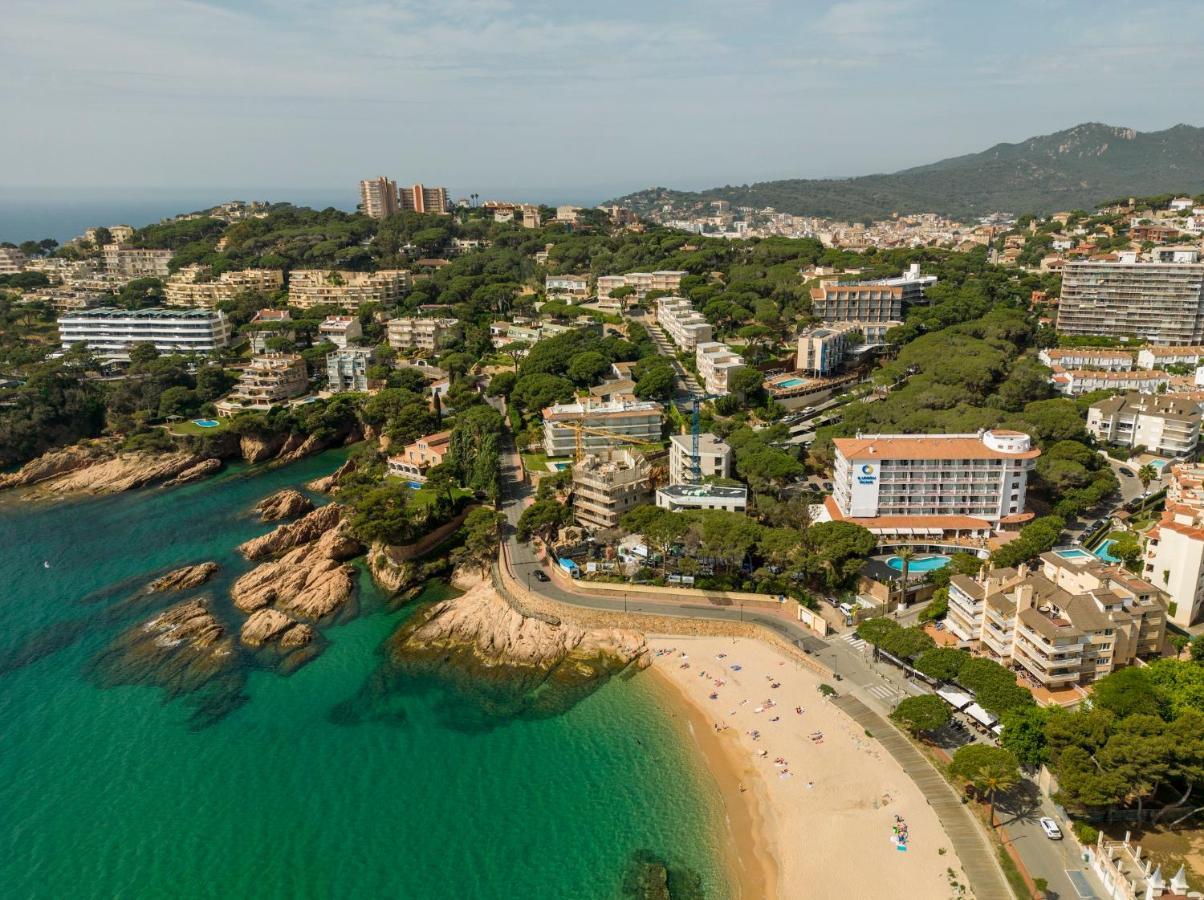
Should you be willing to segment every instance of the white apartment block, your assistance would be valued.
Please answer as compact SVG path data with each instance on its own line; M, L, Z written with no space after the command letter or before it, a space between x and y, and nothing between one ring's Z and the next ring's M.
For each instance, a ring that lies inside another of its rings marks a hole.
M344 349L359 340L362 336L362 327L357 316L347 316L337 315L326 317L319 326L318 332L320 341L332 343L336 348Z
M1204 617L1204 464L1179 463L1172 467L1165 508L1160 521L1145 534L1144 561L1144 577L1168 592L1169 598L1168 618L1183 629L1198 624Z
M545 280L545 293L548 298L566 299L576 301L582 301L589 298L589 276L565 274L566 275L546 275Z
M375 272L360 272L319 269L294 269L289 273L288 300L290 305L305 309L320 305L337 306L354 313L362 304L373 303L391 304L398 302L410 286L410 273L405 270L383 270Z
M1171 377L1167 372L1159 370L1121 371L1112 371L1080 369L1062 369L1056 366L1051 379L1054 389L1061 394L1072 397L1098 390L1116 390L1135 391L1143 393L1156 393L1160 388L1169 386Z
M675 485L701 482L709 478L732 478L733 451L729 445L711 433L699 433L697 450L698 456L696 471L694 464L694 443L692 434L673 434L670 439L669 468L669 482Z
M921 275L919 264L912 264L902 276L895 278L855 282L828 281L811 290L812 311L815 316L826 323L854 321L877 325L893 326L901 323L908 306L923 302L925 290L937 280L935 275Z
M713 396L725 396L730 393L729 380L734 371L746 367L743 358L731 350L727 345L720 342L704 342L695 346L697 368L707 394Z
M26 262L26 258L22 252L15 247L0 247L0 275L6 275L15 274L23 271Z
M852 347L852 339L858 330L853 323L839 323L829 326L821 326L807 330L798 336L797 344L796 370L815 377L827 377L836 373L842 366Z
M140 343L152 343L160 353L183 354L209 354L230 344L231 328L223 312L204 309L179 310L171 309L150 309L135 311L107 307L61 314L57 322L63 350L82 344L103 359L128 361L130 347Z
M165 279L170 273L168 264L174 254L172 250L133 248L121 243L112 243L104 246L103 251L106 269L109 273L131 278L151 277Z
M651 467L640 453L616 448L590 453L572 466L573 496L572 503L575 521L584 527L597 529L617 527L623 514L635 507L648 502L652 497Z
M274 294L283 287L283 271L272 269L250 269L225 272L213 279L208 266L194 265L182 268L165 281L165 303L170 306L215 308L219 301L234 299L246 291Z
M1028 475L1041 451L1032 447L1031 438L1023 432L996 430L970 434L925 435L921 434L884 434L835 439L834 491L824 504L833 518L853 521L883 535L984 537L1003 525L1019 524L1031 517L1024 511Z
M695 310L689 301L680 297L673 296L658 298L657 303L657 321L678 347L687 352L693 352L698 344L710 342L712 338L712 328L703 315Z
M1111 371L1131 371L1134 367L1134 356L1132 351L1098 348L1048 348L1040 350L1039 360L1047 366L1068 369L1099 369ZM1151 365L1142 368L1153 368Z
M1138 262L1134 253L1126 253L1117 261L1072 261L1063 266L1061 293L1058 308L1057 331L1063 334L1143 338L1154 343L1172 345L1204 345L1204 263Z
M453 318L402 317L389 320L387 324L387 337L389 345L395 349L418 349L432 351L442 348L457 334L459 325L458 320Z
M580 446L584 453L595 453L621 446L629 442L617 438L627 438L635 441L658 443L661 439L663 420L662 406L652 401L624 401L602 402L587 398L581 401L554 405L543 410L544 440L545 454L551 457L574 456L578 443L577 427L581 429Z
M1196 367L1204 363L1204 346L1154 346L1142 348L1137 355L1137 367L1148 370L1161 369L1171 365L1188 365Z
M1088 410L1087 429L1097 440L1129 448L1142 447L1153 454L1182 457L1194 453L1199 439L1201 423L1201 410L1196 402L1167 395L1130 393L1107 398L1092 405Z
M609 299L612 291L621 287L634 287L636 300L643 300L649 292L656 291L675 293L679 290L681 281L688 273L684 271L672 270L661 270L653 272L635 272L618 275L599 276L596 283L596 292L599 300Z
M326 355L327 388L331 393L354 392L368 392L367 370L372 366L375 352L373 348L361 347L343 347Z
M1036 568L990 569L976 578L960 575L951 577L946 625L951 634L1009 668L1018 667L1030 681L1050 690L1089 685L1120 667L1159 654L1165 635L1167 594L1118 566L1107 566L1077 547L1043 553Z
M230 416L246 410L266 410L306 393L309 383L307 367L304 359L298 354L276 353L253 356L242 372L238 382L229 395L215 405L220 415Z

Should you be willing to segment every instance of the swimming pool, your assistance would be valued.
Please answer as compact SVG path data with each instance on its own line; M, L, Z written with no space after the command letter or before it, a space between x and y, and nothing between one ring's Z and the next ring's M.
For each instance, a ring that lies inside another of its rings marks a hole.
M1109 539L1100 545L1094 552L1097 557L1105 562L1114 563L1118 563L1122 561L1110 553L1109 549L1113 543L1115 543L1114 539Z
M791 378L782 381L776 382L774 386L781 388L789 388L798 386L806 383L806 379L796 378Z
M910 562L908 568L909 572L922 573L941 569L949 563L951 557L934 554L914 557ZM885 563L892 569L902 572L903 568L903 560L897 555L889 558Z
M215 428L220 426L220 422L212 419L197 419L192 422L199 427L204 428Z
M1153 468L1158 472L1161 473L1168 462L1165 460L1158 459L1150 462L1149 465Z
M1081 559L1089 557L1091 555L1087 550L1076 548L1055 551L1056 555L1063 559L1071 560L1074 559Z

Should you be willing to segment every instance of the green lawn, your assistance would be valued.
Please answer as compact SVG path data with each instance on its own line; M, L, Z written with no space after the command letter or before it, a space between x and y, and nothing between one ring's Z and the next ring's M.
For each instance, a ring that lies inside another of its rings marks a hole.
M424 488L411 492L408 498L411 507L420 509L432 505L435 501L437 496L436 492ZM452 490L453 501L463 497L471 497L471 492L461 488L456 488Z
M525 469L530 473L549 473L550 471L547 465L549 459L545 454L539 453L521 453ZM572 461L567 457L556 458L555 461L561 463L569 463Z
M229 419L214 419L219 423L216 427L204 428L196 424L194 420L189 420L173 423L168 426L169 430L174 434L181 435L196 435L215 434L223 432L228 426Z

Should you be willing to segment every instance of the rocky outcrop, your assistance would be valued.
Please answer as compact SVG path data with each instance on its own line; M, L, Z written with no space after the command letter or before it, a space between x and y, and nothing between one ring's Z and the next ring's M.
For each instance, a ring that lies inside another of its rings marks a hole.
M370 546L366 556L369 571L376 584L392 595L412 585L416 567L409 561L396 561L390 553L390 546L380 542L375 542Z
M610 677L632 665L644 668L649 661L643 634L623 629L587 629L571 622L554 623L522 614L510 606L489 582L478 581L459 598L436 603L405 625L387 643L389 664L405 675L423 675L442 680L491 717L501 720L517 715L552 715L566 710Z
M113 456L116 451L115 441L90 441L52 450L29 462L16 472L0 475L0 489L19 487L32 485L88 467Z
M277 521L283 519L292 519L296 517L313 511L314 507L312 502L301 493L293 489L284 489L266 498L255 505L254 510L259 514L261 521Z
M270 608L262 608L251 614L240 630L240 639L243 644L253 648L258 648L267 643L278 639L295 624L295 620L283 613Z
M316 621L326 618L341 608L352 596L354 589L352 570L342 562L363 551L361 545L344 534L341 527L333 527L314 540L291 549L280 558L260 565L238 579L231 590L232 601L243 612L253 612L275 604L277 608L297 618Z
M175 570L151 582L146 589L148 593L174 592L195 588L207 582L219 568L216 562L204 562Z
M279 451L285 440L284 435L274 436L264 436L253 434L241 435L239 448L242 458L249 463L257 463L274 457Z
M185 470L164 484L165 487L172 487L196 481L215 473L222 468L222 460L215 458L208 458Z
M315 636L315 631L310 625L303 623L296 623L285 631L278 641L281 649L286 651L300 649L311 644Z
M341 478L357 469L355 459L348 459L331 475L313 480L306 485L308 489L321 493L334 493Z
M280 526L267 534L246 542L238 547L239 552L248 559L254 560L263 559L281 554L301 545L314 541L337 525L341 520L343 509L340 505L332 503L318 508L294 522Z
M203 462L203 458L187 452L177 452L162 454L131 452L118 455L43 481L35 486L30 496L39 497L63 496L74 494L105 494L122 492L167 481Z

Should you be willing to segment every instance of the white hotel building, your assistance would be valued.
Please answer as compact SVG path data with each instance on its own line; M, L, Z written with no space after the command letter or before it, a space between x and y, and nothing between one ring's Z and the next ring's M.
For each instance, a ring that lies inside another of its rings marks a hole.
M712 338L712 327L702 314L696 311L688 300L680 297L673 296L657 299L657 322L665 330L676 345L686 352L693 352L698 344L710 342Z
M696 344L695 351L697 368L707 394L714 396L725 396L730 393L729 378L733 372L746 366L743 357L733 352L725 343L709 341Z
M834 491L824 504L833 519L853 521L882 536L983 538L1002 526L1020 524L1032 517L1024 511L1028 473L1041 451L1032 447L1031 438L1022 432L995 430L975 434L921 435L898 434L868 435L835 440Z
M107 307L64 314L58 318L58 325L61 343L64 350L83 344L102 359L128 361L130 348L137 343L152 343L160 353L190 354L208 354L229 344L231 329L228 321L221 311L205 309L148 309L135 311Z

